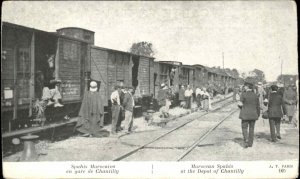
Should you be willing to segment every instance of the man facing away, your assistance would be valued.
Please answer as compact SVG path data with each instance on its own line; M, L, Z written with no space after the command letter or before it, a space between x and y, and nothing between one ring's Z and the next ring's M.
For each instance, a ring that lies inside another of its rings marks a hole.
M110 100L111 98L112 107L111 105L112 119L112 123L111 134L114 135L115 135L117 131L116 131L118 119L119 119L120 107L120 100L119 93L120 89L119 86L115 86L114 88L114 92L112 92L111 96Z
M135 104L133 96L134 91L132 87L129 87L127 92L125 93L124 98L122 105L123 106L125 111L125 115L124 126L125 132L130 133L132 129L133 121L133 111Z

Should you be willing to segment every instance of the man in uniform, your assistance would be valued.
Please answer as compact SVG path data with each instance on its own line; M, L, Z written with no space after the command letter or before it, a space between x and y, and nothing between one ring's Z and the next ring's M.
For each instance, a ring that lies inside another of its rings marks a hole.
M133 111L135 104L133 96L134 91L132 87L129 87L127 92L124 95L124 99L122 103L123 109L124 107L125 114L124 127L127 133L130 133L132 129L133 123Z
M191 104L193 91L189 85L188 84L186 91L185 92L186 104L186 108L189 109L191 108Z
M97 82L93 81L90 82L90 87L88 91L85 91L81 106L77 123L76 128L79 132L87 134L94 137L100 137L102 136L100 132L100 131L104 124L104 110L103 101L100 92L98 91L98 87Z
M119 118L120 108L120 99L119 94L120 88L119 86L115 86L114 89L116 91L112 92L110 99L111 99L112 107L111 105L112 119L112 123L111 134L114 135L116 134L117 130L117 123Z
M123 106L121 105L120 107L120 111L118 120L117 125L117 132L123 130L123 128L121 126L122 121L125 119L125 112ZM121 86L120 88L122 89L119 90L120 104L122 104L123 104L123 100L124 100L125 93L127 93L128 87Z

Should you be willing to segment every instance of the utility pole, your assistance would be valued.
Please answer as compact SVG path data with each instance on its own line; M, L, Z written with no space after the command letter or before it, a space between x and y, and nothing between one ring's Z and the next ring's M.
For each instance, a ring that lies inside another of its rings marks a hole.
M224 76L224 98L226 98L226 76ZM223 71L225 75L224 62L224 52L222 52L222 56L223 70Z
M281 58L281 82L283 82L284 86L286 85L284 83L285 83L282 75L282 71L283 61ZM280 60L280 55L279 58Z
M223 71L224 69L224 52L222 52L223 65Z

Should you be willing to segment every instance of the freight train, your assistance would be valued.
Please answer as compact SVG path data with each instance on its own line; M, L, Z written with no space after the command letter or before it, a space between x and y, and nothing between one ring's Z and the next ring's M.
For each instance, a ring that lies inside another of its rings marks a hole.
M145 110L150 97L156 96L162 82L173 88L176 93L181 85L189 85L194 88L198 86L202 86L210 87L216 91L220 87L232 88L235 84L235 77L220 70L213 69L202 65L185 65L180 62L170 61L156 61L151 57L95 46L94 41L94 32L89 30L75 27L62 28L54 32L48 32L19 25L6 22L2 22L2 29L1 70L1 120L2 132L9 132L29 127L33 124L37 115L33 107L35 101L40 98L42 92L39 86L37 79L39 73L45 73L48 65L48 60L50 56L55 56L53 76L61 81L60 89L64 113L51 113L52 118L58 119L62 119L66 113L69 117L77 117L84 91L88 88L89 81L92 79L97 81L99 85L108 121L110 120L110 102L109 97L112 92L115 85L131 86L136 89L135 96L138 104Z

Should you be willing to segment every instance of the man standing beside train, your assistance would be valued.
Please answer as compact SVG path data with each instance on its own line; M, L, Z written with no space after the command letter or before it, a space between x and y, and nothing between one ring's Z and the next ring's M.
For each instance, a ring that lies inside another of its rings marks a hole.
M115 86L114 89L116 91L112 92L111 96L111 100L112 106L111 105L112 119L112 123L111 134L114 135L115 135L117 131L116 132L117 128L117 123L119 118L120 108L120 99L119 94L120 88L119 86Z
M186 91L185 92L186 104L186 108L189 109L191 108L191 103L193 91L189 85L188 84Z
M130 133L133 123L133 111L135 104L133 96L134 91L132 87L129 87L127 92L125 93L123 102L122 104L124 108L125 112L125 117L124 124L125 132Z

